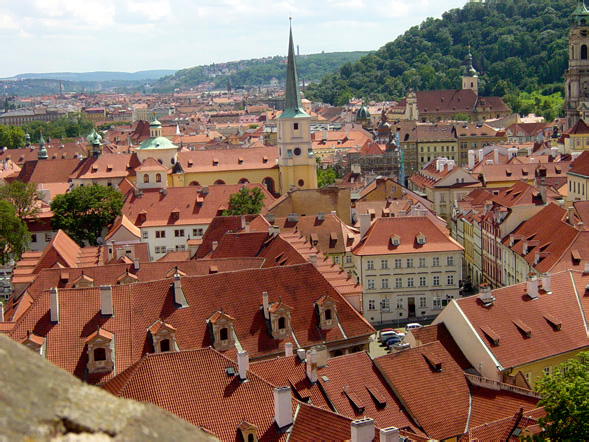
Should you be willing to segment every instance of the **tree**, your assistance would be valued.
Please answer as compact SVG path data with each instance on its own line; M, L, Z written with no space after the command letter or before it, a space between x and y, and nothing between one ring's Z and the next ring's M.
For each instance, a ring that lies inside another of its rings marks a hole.
M237 193L229 195L229 209L224 211L222 215L234 215L255 214L259 214L262 209L265 196L259 187L255 187L250 190L246 187L242 187Z
M51 203L51 209L54 215L51 221L53 229L62 229L81 246L86 242L92 245L97 245L97 239L102 235L102 230L114 221L116 217L120 215L123 204L123 194L112 187L106 187L95 184L91 186L78 187L66 194L56 196Z
M0 199L0 264L6 264L10 259L19 260L31 238L25 223L19 219L14 208L9 202Z
M320 188L332 184L336 181L337 175L336 171L330 167L326 169L322 169L320 162L321 162L319 156L316 159L317 166L316 168L317 172L317 176L318 188Z
M22 221L30 217L34 217L38 214L39 210L37 203L40 199L40 196L35 183L26 183L19 181L13 181L13 182L2 187L0 187L0 199L9 202L15 209L17 217Z
M544 428L544 432L541 436L543 440L589 440L589 434L589 392L589 352L581 352L578 356L565 362L555 369L553 374L545 376L536 383L536 390L543 396L539 404L545 408L546 416L540 419L540 425Z

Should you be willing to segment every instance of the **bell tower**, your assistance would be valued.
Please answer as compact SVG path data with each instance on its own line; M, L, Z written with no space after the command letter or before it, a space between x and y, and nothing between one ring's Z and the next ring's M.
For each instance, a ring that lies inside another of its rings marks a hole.
M297 72L295 62L294 47L292 35L292 28L290 28L285 95L285 101L284 110L277 120L278 138L277 142L279 151L278 160L280 179L280 193L285 193L292 188L307 189L317 188L317 178L315 166L315 158L313 154L310 127L311 117L305 112L301 100Z
M589 59L588 55L589 45L589 11L586 6L584 0L578 0L576 8L571 17L571 26L569 32L569 66L565 73L565 107L567 124L567 128L573 127L581 117L580 107L585 102L589 102Z
M477 71L476 71L473 66L471 50L469 45L469 51L467 57L467 63L465 67L465 71L462 80L462 89L472 89L478 97L478 75Z

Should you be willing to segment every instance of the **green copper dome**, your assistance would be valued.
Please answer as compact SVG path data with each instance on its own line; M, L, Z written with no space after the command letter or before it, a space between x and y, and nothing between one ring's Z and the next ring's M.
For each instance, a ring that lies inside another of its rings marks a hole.
M472 59L473 61L473 58L470 49L470 45L469 47L469 51L467 57L467 63L465 67L465 76L473 77L477 77L478 75L476 70L474 69Z
M371 116L368 110L365 106L363 102L361 108L357 111L356 116L356 120L369 120Z
M168 138L161 136L159 137L151 137L143 141L140 146L139 149L143 150L148 149L177 149L178 147L171 142Z
M101 143L102 138L101 135L96 132L95 129L92 129L92 132L86 137L88 145L98 144L102 144Z
M577 6L575 10L572 15L572 20L574 25L580 26L589 25L589 11L586 6L584 0L577 0Z
M38 160L43 160L48 158L48 153L44 145L45 145L45 142L43 138L42 134L41 134L39 142L40 146L39 147L38 156Z

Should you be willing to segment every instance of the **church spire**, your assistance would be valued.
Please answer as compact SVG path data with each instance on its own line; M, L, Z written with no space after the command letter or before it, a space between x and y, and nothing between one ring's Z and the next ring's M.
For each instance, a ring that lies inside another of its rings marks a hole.
M287 118L308 117L304 110L301 102L297 72L296 68L294 46L292 34L292 26L290 26L288 55L287 62L287 70L285 90L285 101L284 110L280 118Z

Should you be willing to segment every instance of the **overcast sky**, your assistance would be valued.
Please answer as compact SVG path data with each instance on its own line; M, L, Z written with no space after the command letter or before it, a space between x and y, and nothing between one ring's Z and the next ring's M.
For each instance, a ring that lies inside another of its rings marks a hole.
M440 17L444 11L463 6L467 0L0 0L0 79L22 73L117 71L133 72L152 69L178 69L212 63L287 54L288 18L292 14L293 35L301 54L361 50L375 50L428 17Z

